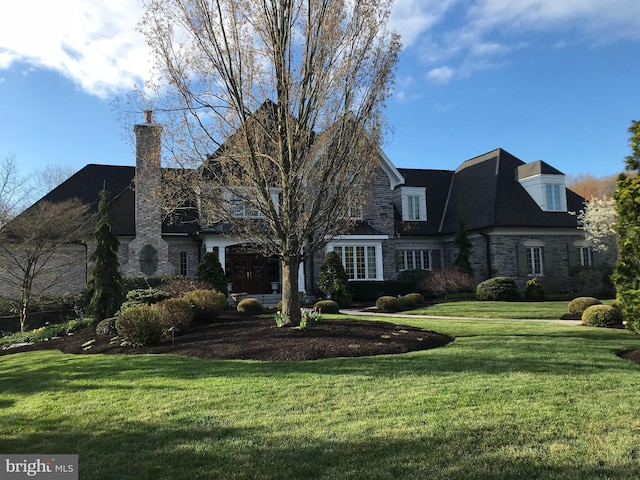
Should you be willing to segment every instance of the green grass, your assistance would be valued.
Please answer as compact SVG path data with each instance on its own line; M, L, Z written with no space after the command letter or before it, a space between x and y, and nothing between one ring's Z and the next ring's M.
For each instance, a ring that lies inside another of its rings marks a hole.
M617 357L616 352L640 347L640 338L628 331L523 321L512 322L406 319L397 322L420 326L455 336L456 340L444 348L402 355L300 362L211 361L165 355L68 355L44 351L0 357L0 453L79 453L81 479L366 479L640 479L640 419L637 408L640 367Z
M468 301L462 301L437 304L403 313L422 315L467 318L488 318L527 319L559 319L568 312L568 301L526 302Z

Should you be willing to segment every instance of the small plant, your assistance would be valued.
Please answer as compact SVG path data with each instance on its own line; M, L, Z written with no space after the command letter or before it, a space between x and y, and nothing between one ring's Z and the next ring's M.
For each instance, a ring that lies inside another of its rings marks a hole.
M195 290L186 294L183 298L189 301L193 308L194 316L193 320L197 323L203 323L212 320L221 314L228 305L226 295L214 290Z
M320 300L314 304L314 309L320 312L330 314L339 314L339 305L335 301L331 300Z
M527 282L525 289L525 298L528 300L540 300L544 299L545 294L543 285L539 278L535 277Z
M159 313L162 331L165 336L172 326L181 331L188 330L191 326L194 317L192 305L189 301L183 298L171 298L154 305Z
M451 293L462 292L473 292L475 288L475 282L473 276L469 273L463 272L454 268L444 268L435 271L422 282L421 289L431 292L436 296L447 298Z
M375 304L377 309L380 311L384 311L397 312L402 310L403 308L400 298L391 296L382 296L377 299Z
M587 308L594 305L599 305L603 303L600 300L594 297L579 297L572 299L568 306L568 313L571 315L582 315Z
M278 310L274 316L274 319L278 328L280 328L286 325L286 320L284 316L281 311L282 310Z
M592 305L586 308L582 314L581 319L583 324L587 326L600 327L617 327L622 325L623 321L622 313L617 308L607 305L597 304L599 305Z
M263 310L263 306L257 299L253 298L245 298L238 303L237 307L237 311L250 314L261 313Z
M308 330L312 324L319 322L321 319L321 312L315 308L311 309L301 308L301 317L299 329L302 330Z
M158 343L162 336L162 330L160 320L160 315L157 309L149 305L140 305L122 310L116 321L116 328L119 336L125 341L133 345L148 345Z
M520 296L517 285L514 280L508 277L495 277L484 281L479 284L476 289L476 299L483 301L511 301L518 300Z

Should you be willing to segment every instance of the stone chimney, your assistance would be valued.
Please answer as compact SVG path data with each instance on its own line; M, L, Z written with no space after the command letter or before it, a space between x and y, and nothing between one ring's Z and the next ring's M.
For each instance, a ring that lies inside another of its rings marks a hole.
M123 269L124 273L128 275L138 275L153 276L174 273L175 269L169 262L168 253L168 245L162 237L162 213L158 194L161 183L161 139L162 127L152 122L152 111L145 111L145 123L134 125L134 131L136 138L136 170L134 182L135 186L135 220L136 236L128 245L128 262Z

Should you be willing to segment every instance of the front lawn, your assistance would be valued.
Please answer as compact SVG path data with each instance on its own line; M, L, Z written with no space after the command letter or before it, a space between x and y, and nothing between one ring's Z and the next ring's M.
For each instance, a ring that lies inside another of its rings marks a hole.
M446 347L403 355L272 363L202 360L165 355L66 355L46 350L0 357L0 453L77 453L80 459L80 479L364 479L609 479L640 478L640 418L637 414L640 367L616 356L616 352L640 347L640 337L627 331L522 321L513 322L401 319L396 322L420 326L457 337Z
M559 319L568 313L569 301L521 302L479 301L462 301L454 302L440 303L410 311L402 313L421 315L467 318L493 318L522 319Z

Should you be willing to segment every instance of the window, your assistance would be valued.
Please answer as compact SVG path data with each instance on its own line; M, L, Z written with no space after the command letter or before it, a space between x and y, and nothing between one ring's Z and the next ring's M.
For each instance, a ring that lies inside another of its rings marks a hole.
M560 192L560 184L546 184L546 192L547 210L552 211L561 211L562 209L561 199Z
M365 245L346 245L344 246L334 246L333 251L337 253L340 257L347 276L351 280L376 280L378 272L378 263L377 250L375 246Z
M400 250L399 266L399 270L431 270L431 250Z
M421 197L419 196L412 195L407 197L408 207L407 218L408 220L417 221L421 219L420 210L420 201Z
M578 254L578 265L583 266L593 266L593 260L592 249L587 246L579 246L577 250Z
M187 252L183 251L181 251L179 255L179 274L182 276L187 276L188 274L188 257Z
M233 195L232 200L233 209L233 213L234 217L239 218L257 218L261 217L260 213L254 208L246 204L244 199L238 196Z
M544 275L543 247L537 246L528 247L526 252L527 256L527 272L529 276L539 276Z

